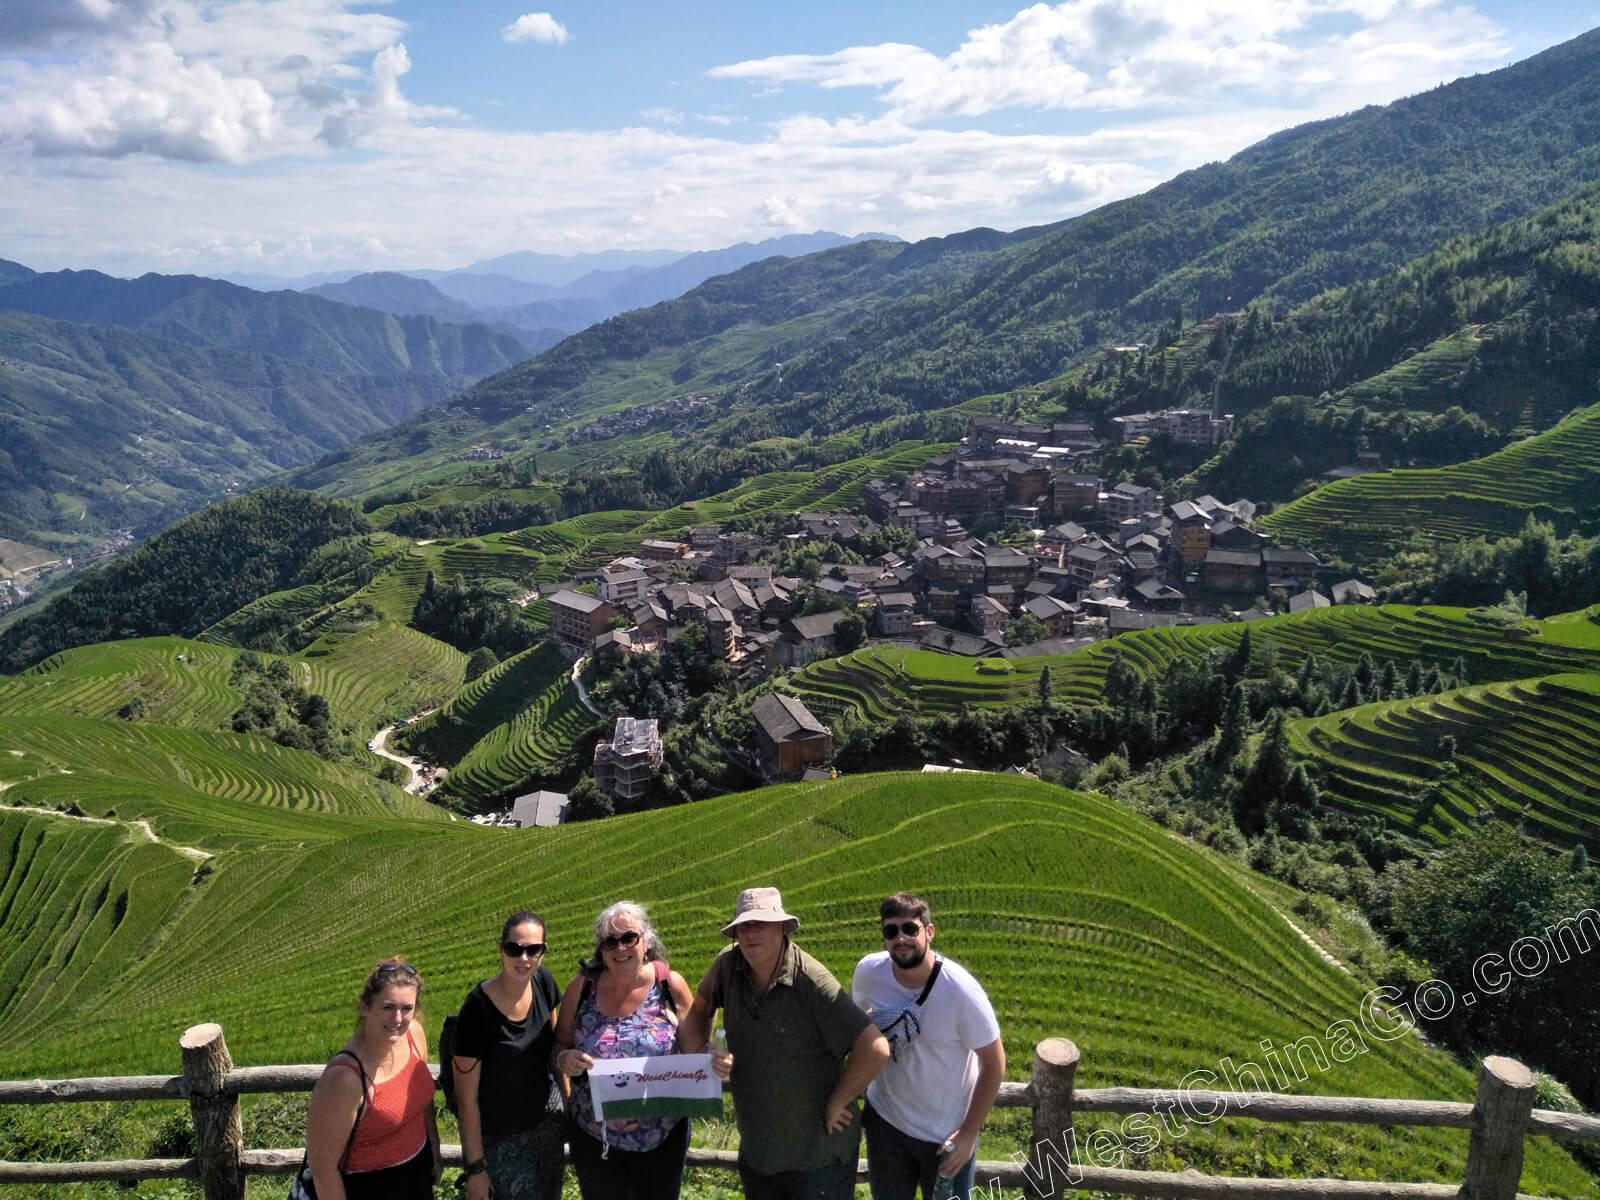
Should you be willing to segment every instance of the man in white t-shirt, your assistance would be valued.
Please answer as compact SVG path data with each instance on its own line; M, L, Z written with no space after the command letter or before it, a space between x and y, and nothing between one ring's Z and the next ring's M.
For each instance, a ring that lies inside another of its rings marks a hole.
M958 964L932 951L934 928L928 903L915 893L900 892L886 898L879 908L885 949L865 956L856 967L850 993L889 1040L892 1059L870 1083L864 1117L871 1200L912 1200L920 1183L925 1200L933 1197L936 1172L954 1179L954 1200L966 1200L973 1183L978 1135L1004 1077L1005 1055L992 1005L974 977ZM945 1142L953 1143L950 1152L941 1152Z

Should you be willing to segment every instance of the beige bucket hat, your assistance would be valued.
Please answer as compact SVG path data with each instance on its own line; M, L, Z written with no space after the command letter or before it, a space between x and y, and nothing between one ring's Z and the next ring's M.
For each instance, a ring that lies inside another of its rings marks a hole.
M731 921L721 928L726 936L733 936L738 925L748 922L785 922L785 934L794 932L799 923L798 919L784 910L779 889L772 887L748 888L739 893L736 902L735 913Z

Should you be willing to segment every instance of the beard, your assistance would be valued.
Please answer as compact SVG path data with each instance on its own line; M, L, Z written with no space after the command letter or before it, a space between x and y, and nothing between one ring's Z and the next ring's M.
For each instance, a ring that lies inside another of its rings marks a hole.
M891 949L890 954L891 958L895 965L905 969L914 969L919 967L924 963L928 952L927 948L920 946L910 946Z

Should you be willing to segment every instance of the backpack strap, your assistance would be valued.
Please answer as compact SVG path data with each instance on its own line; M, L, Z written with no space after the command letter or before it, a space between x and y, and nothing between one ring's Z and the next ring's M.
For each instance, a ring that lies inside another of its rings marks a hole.
M343 1048L334 1057L335 1061L341 1056L347 1056L354 1061L361 1080L362 1090L361 1100L344 1149L339 1161L338 1168L342 1175L346 1167L360 1121L367 1106L370 1082L358 1054ZM330 1061L330 1066L335 1065Z
M935 963L925 984L915 1003L919 1009L924 1006L930 993L939 977L942 967L943 958L936 958Z

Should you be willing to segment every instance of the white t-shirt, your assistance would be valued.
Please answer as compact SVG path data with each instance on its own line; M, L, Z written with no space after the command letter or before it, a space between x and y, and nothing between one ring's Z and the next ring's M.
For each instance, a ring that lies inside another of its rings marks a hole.
M979 1071L974 1051L995 1041L1001 1033L987 994L969 972L948 958L937 956L943 967L922 1009L914 1007L921 988L907 988L896 980L888 951L879 951L862 958L855 971L850 995L890 1040L893 1057L870 1083L866 1096L875 1110L900 1132L924 1141L941 1142L964 1121Z

